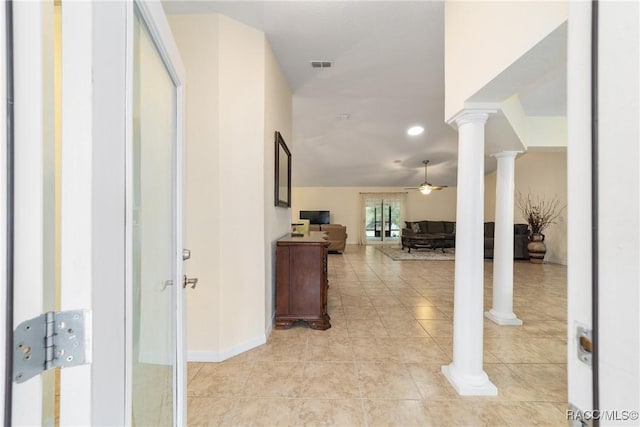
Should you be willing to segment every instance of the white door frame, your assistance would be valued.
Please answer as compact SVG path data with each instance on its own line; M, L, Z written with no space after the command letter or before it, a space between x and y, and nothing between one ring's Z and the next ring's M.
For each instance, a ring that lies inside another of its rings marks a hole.
M126 367L124 360L125 340L124 305L125 251L124 236L125 218L124 179L125 92L126 82L123 70L125 65L125 2L63 2L62 8L62 123L61 278L61 310L84 308L92 311L93 348L92 364L60 371L60 424L65 425L123 424L127 421L123 397Z
M592 329L592 294L591 290L592 276L592 259L591 218L589 214L592 210L591 183L591 76L589 71L591 66L591 2L570 2L569 9L567 68L567 109L568 143L567 154L568 234L567 293L568 299L567 340L568 402L584 411L592 409L592 369L578 359L576 331L577 326L582 326L588 329Z
M8 173L4 167L7 163L7 120L0 120L0 166L0 170L5 170L5 172L0 174L0 235L6 236L0 240L0 307L7 307L6 293L7 291L7 236L7 183ZM3 83L7 81L6 64L6 43L0 43L0 117L7 117L7 91L6 93L7 85ZM0 345L0 374L3 378L7 378L6 367L6 340L4 335L6 330L7 324L5 315L0 315L0 330L3 334ZM6 4L0 7L0 34L6 34ZM3 415L3 420L6 413L5 402L5 386L0 387L0 410Z
M44 155L43 82L44 63L42 53L45 29L42 20L49 5L43 2L13 2L14 70L20 70L15 74L14 87L15 174L14 209L14 290L13 309L14 329L20 321L41 315L43 309L43 159ZM41 424L42 420L42 378L38 377L13 387L13 397L12 420L15 425ZM33 402L35 407L27 406L28 401Z

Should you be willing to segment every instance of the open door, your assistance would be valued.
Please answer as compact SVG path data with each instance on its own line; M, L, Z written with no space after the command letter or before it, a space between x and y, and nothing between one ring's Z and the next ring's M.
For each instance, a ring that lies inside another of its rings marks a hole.
M185 420L185 374L183 310L182 185L182 104L184 71L160 3L154 2L6 2L10 25L1 24L12 43L2 67L2 77L14 75L15 113L7 125L16 132L2 132L2 201L0 205L3 224L0 269L8 279L0 284L7 312L2 356L7 382L3 390L5 423L23 425L183 425ZM43 330L32 342L48 343L43 363L32 363L40 357L39 350L11 330L36 317L23 331ZM53 313L72 311L70 321ZM26 365L50 369L42 375ZM10 92L3 89L3 108ZM60 340L73 343L69 351Z
M178 136L181 132L181 75L174 72L174 63L168 53L168 40L173 41L162 11L150 8L147 3L136 3L133 22L133 139L127 185L133 210L129 228L131 245L132 299L131 316L133 320L132 341L132 412L134 425L184 425L183 407L185 392L184 371L186 364L183 347L182 302L183 277L182 258L182 154Z

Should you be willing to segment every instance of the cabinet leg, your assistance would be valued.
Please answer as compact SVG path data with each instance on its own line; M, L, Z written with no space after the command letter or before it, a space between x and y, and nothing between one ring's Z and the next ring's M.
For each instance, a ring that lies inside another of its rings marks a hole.
M287 320L276 320L276 323L275 328L278 329L289 329L292 325L294 322L295 321Z
M309 321L309 326L311 329L318 330L325 330L330 329L331 325L329 321L325 319L317 321Z

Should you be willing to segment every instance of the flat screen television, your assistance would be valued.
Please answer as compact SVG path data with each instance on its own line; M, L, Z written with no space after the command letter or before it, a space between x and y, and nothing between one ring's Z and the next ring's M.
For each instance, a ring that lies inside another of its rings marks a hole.
M330 224L330 211L320 210L322 211L299 211L299 219L308 219L310 222L310 224Z

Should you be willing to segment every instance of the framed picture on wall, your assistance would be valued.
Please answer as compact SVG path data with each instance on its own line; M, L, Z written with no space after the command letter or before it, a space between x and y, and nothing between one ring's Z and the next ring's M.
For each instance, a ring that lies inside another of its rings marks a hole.
M274 186L275 198L275 206L287 208L291 206L291 154L280 132L276 131L275 134L275 182Z

